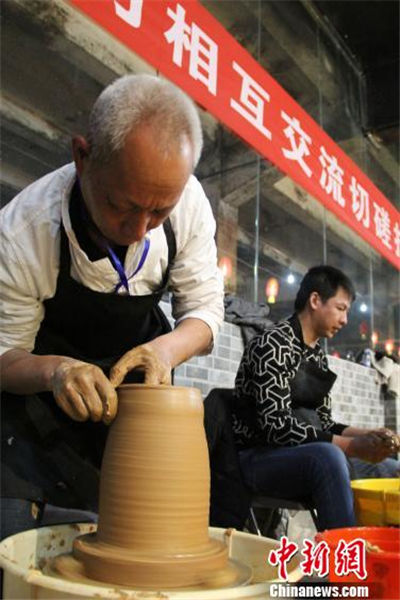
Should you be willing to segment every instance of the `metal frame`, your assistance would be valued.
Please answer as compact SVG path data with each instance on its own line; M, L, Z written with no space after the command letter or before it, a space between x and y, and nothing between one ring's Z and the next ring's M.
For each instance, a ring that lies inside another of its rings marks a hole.
M303 510L307 510L310 512L314 525L318 532L317 519L317 513L315 507L310 503L306 501L294 501L285 499L266 496L254 496L252 499L250 509L250 519L258 536L262 536L260 529L254 510L254 508L264 508L274 510L274 509Z

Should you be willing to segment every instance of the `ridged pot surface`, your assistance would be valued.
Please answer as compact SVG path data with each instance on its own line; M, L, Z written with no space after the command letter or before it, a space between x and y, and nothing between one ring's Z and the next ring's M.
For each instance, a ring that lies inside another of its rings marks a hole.
M103 459L101 476L98 532L77 538L74 542L73 555L84 565L85 575L91 579L125 585L135 585L146 588L171 588L192 585L204 585L212 579L235 581L238 573L228 563L228 553L225 545L208 537L208 523L210 480L207 444L203 424L203 404L199 390L191 388L134 384L121 386L118 390L119 404L117 416L110 430Z
M117 417L110 430L102 465L100 495L98 541L107 544L121 546L136 552L168 554L178 552L190 552L208 544L209 466L207 446L203 425L203 405L200 391L194 388L166 386L135 385L122 385L118 390L119 403Z

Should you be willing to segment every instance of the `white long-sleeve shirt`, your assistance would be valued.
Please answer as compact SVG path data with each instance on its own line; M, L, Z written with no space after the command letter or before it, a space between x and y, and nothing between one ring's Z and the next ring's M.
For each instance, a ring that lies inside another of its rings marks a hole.
M18 348L31 351L44 314L43 301L54 296L56 289L60 252L60 224L62 220L69 242L71 261L71 276L90 289L111 294L120 280L108 257L92 262L79 245L71 225L69 210L70 195L76 176L74 164L68 164L33 183L22 191L0 211L1 251L0 286L1 317L0 322L0 355L9 349ZM172 292L172 315L177 322L189 317L201 319L209 326L215 338L223 318L223 286L222 277L216 261L215 222L210 205L201 185L195 177L191 175L178 203L169 216L176 240L177 252L169 275L169 286ZM128 280L130 295L146 295L159 289L167 266L168 252L163 227L159 226L150 232L150 249L144 264L138 274ZM124 266L127 276L134 272L141 255L141 241L128 247Z

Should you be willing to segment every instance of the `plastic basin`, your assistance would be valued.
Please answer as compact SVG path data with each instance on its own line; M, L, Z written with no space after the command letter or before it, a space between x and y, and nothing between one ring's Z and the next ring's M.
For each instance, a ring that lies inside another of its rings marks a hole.
M327 530L316 535L316 542L325 541L330 548L329 577L330 582L350 583L360 585L365 581L371 586L370 590L374 593L370 597L388 600L400 598L400 529L393 527L353 527L347 528ZM360 537L367 542L366 561L367 578L363 580L359 579L355 573L342 576L335 574L335 551L341 539L348 543Z
M355 508L358 525L371 526L400 525L400 478L383 478L381 479L363 479L351 481L351 485L354 495Z

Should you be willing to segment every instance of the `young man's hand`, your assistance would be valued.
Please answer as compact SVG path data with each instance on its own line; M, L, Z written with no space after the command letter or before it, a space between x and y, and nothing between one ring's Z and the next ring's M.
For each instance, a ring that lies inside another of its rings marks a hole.
M391 430L386 427L381 428L369 430L369 434L374 436L390 449L392 454L400 450L400 436Z
M392 446L388 444L386 438L383 438L375 433L368 433L366 434L360 435L350 439L350 441L345 451L348 456L352 457L356 457L372 463L377 463L383 460L393 453Z

